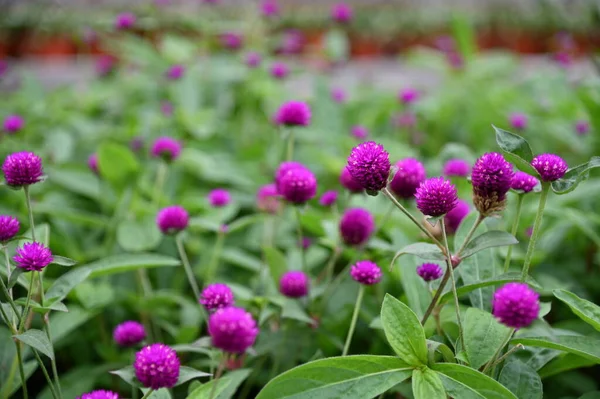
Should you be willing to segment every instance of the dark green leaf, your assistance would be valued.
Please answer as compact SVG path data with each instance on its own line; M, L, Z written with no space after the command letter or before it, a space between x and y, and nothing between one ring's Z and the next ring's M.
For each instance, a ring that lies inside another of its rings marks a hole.
M256 223L260 222L264 220L264 214L253 214L255 215L250 215L239 218L234 221L228 225L228 234L241 230Z
M215 395L215 399L230 399L236 397L235 394L238 388L242 383L250 374L252 370L250 369L237 369L239 370L232 371L226 374L224 378L230 381L229 382L224 390L221 390L221 394Z
M587 367L594 366L596 362L580 356L569 353L565 353L553 359L545 365L539 370L539 374L542 379L550 377L570 370Z
M271 277L276 286L279 286L279 281L281 277L288 270L287 259L283 256L285 255L275 248L271 247L265 247L263 249L267 264L268 264Z
M28 284L24 277L20 277L25 273L25 269L19 268L17 267L12 270L11 273L10 277L7 284L8 288L13 288L20 279L23 280L23 281L21 285L23 285L28 288ZM31 274L29 277L31 278Z
M181 262L177 259L169 256L149 253L144 253L140 254L126 254L114 255L91 263L86 266L91 270L91 278L127 272L143 268L166 267L172 267L179 266Z
M135 371L133 367L134 366L127 366L123 368L118 370L110 371L110 374L116 375L118 376L130 385L136 387L141 387L142 385L141 384L135 375Z
M132 252L140 252L152 250L159 245L162 238L162 235L158 228L153 218L145 218L144 220L138 221L134 221L126 220L119 223L117 227L117 242L125 251Z
M414 368L412 376L412 388L415 399L445 399L447 398L444 387L438 374L428 368L424 368L423 370Z
M470 366L475 369L478 369L490 360L505 341L511 329L499 323L491 313L480 310L476 308L469 308L466 313L463 326L465 347Z
M102 143L98 150L98 167L102 177L117 187L121 187L133 181L140 168L139 163L132 151L125 146L114 143Z
M285 298L282 308L282 312L281 317L283 318L292 319L311 324L313 321L308 315L305 311L300 305L297 300L292 299L288 298Z
M600 156L594 156L586 163L573 168L569 169L562 178L552 182L551 186L553 191L557 194L560 195L568 193L572 191L583 181L587 178L591 169L600 167Z
M91 273L91 269L87 267L81 267L72 270L64 274L56 280L46 293L46 299L49 301L53 300L58 301L62 300L79 284L88 278Z
M559 350L581 356L597 363L600 363L600 339L591 337L564 335L566 336L546 337L518 338L513 339L511 343L515 344L519 343L532 346Z
M520 399L543 399L543 388L541 379L535 370L520 360L516 359L507 363L503 368L500 374L498 381L511 391Z
M224 393L231 383L231 379L226 376L217 380L212 380L204 384L197 388L188 395L186 399L211 399L211 393L213 396L213 398L219 398L222 393Z
M68 258L60 256L53 255L53 260L52 264L56 264L61 266L70 267L76 265L77 263L75 260Z
M525 139L518 135L493 126L496 133L496 142L501 149L506 159L513 164L520 170L535 176L539 175L537 171L530 164L533 158L533 153L528 143Z
M429 364L433 364L433 353L436 352L440 353L443 357L445 362L452 363L456 362L454 354L450 348L446 345L440 342L435 341L427 339L426 341L428 349L430 355L430 359Z
M431 366L433 370L439 372L446 391L450 397L464 399L518 399L514 394L498 382L478 371L463 365L446 363L439 363Z
M488 248L506 246L518 244L518 240L508 232L497 230L491 230L493 231L488 231L476 237L469 242L461 254L461 258L464 259L478 252Z
M589 392L579 397L578 399L600 399L600 391L597 391L593 392Z
M591 302L581 298L571 292L562 289L558 289L553 291L554 296L569 306L572 311L579 317L600 332L600 307Z
M194 369L190 367L185 366L181 366L178 380L176 386L183 384L193 379L204 377L211 376L211 374Z
M43 331L35 329L30 329L19 335L14 335L13 337L39 351L54 360L54 353L52 345L48 339L47 335Z

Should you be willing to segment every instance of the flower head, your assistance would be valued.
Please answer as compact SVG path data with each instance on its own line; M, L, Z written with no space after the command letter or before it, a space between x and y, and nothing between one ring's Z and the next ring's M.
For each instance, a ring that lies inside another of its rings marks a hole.
M373 217L370 212L362 208L349 208L343 215L339 224L340 232L344 242L348 245L353 246L358 246L367 242L373 233L375 228L375 222Z
M417 189L426 178L426 171L422 163L416 159L412 158L407 158L397 162L396 166L398 169L394 177L390 183L390 189L398 196L405 199L410 199L414 197Z
M172 80L177 80L181 78L184 75L185 71L185 66L180 64L175 64L168 68L168 69L165 73L166 78Z
M259 332L257 325L251 314L240 308L234 307L226 307L218 310L210 316L208 324L208 332L211 337L213 346L229 353L235 353L242 354L253 345Z
M5 215L0 215L0 243L4 243L10 240L16 236L20 228L19 220L11 216Z
M451 234L457 231L460 224L463 220L470 212L470 204L463 200L458 199L455 207L447 213L444 217L444 221L446 225L447 233Z
M233 32L228 32L221 35L220 39L223 46L228 49L232 50L236 50L242 47L243 43L243 38L240 34Z
M528 193L532 191L539 183L538 179L526 173L521 171L517 171L514 175L511 184L511 189L520 191L524 193Z
M453 158L455 159L450 159L444 164L443 171L443 175L447 177L455 176L460 177L465 177L469 175L471 168L470 164L466 160L461 159Z
M291 29L284 32L280 46L279 51L284 54L297 54L301 52L304 45L305 39L301 30Z
M4 131L5 131L10 134L13 134L23 129L25 123L23 118L21 116L12 114L14 115L12 115L7 116L4 120L3 125Z
M425 215L436 217L444 215L451 211L456 206L457 200L457 191L455 186L448 180L442 177L435 177L424 181L417 189L415 195L417 208Z
M248 67L253 68L257 68L261 63L262 59L260 54L256 52L248 52L245 57L245 62Z
M313 240L309 237L305 237L307 236L304 237L303 236L299 246L304 250L307 250L312 244Z
M275 184L271 183L260 187L256 195L256 200L257 208L262 211L272 214L276 214L280 210L282 205L280 199L277 189Z
M41 158L32 152L17 152L7 156L2 166L2 170L4 174L7 185L15 187L27 186L41 181L43 176L42 162Z
M404 104L410 104L416 101L417 101L420 96L420 94L416 89L412 88L405 88L400 91L398 95L398 99Z
M133 138L132 138L130 142L129 146L132 151L137 152L141 150L144 145L144 141L142 137L138 136L137 136Z
M531 164L538 172L542 180L548 182L557 180L564 176L568 168L567 163L560 157L554 154L540 154L533 158Z
M338 88L333 88L331 91L331 97L334 102L339 103L343 103L346 101L347 97L346 91L342 88L336 87Z
M116 68L117 61L116 58L110 55L101 55L96 59L95 66L95 70L97 74L101 77L105 77L111 74Z
M95 152L94 154L92 154L88 157L88 161L87 163L89 168L93 173L97 174L99 173L98 164L98 156Z
M136 376L141 383L146 387L151 388L156 390L162 388L172 388L177 383L180 372L180 361L175 350L164 344L160 343L156 343L145 347L135 354L135 358L134 367Z
M369 134L369 132L367 128L363 126L359 125L356 125L352 127L351 132L352 136L356 138L361 140L366 139Z
M111 391L103 390L96 390L91 392L83 394L79 397L76 398L78 399L119 399L119 395L116 393Z
M119 346L126 347L134 346L140 343L146 339L146 332L144 327L141 323L134 321L129 320L117 325L113 332L113 339Z
M317 182L316 178L312 172L306 168L296 168L288 171L279 181L279 192L287 201L296 204L302 204L313 198L316 194L317 186Z
M492 300L493 314L501 323L509 327L518 329L529 326L538 316L540 310L539 295L526 284L522 283L507 283L495 292Z
M442 276L443 272L441 267L437 264L433 263L424 263L416 269L417 273L423 280L427 282L432 281L438 279Z
M222 189L214 189L209 193L207 198L209 202L212 207L223 207L227 205L231 202L231 196L228 190Z
M125 30L133 28L136 22L136 17L133 13L129 12L125 12L118 15L117 16L115 20L115 28L118 30Z
M359 283L365 285L372 285L376 284L381 280L382 276L381 270L375 263L368 260L359 261L351 267L350 274L353 279Z
M397 115L394 117L393 122L396 127L403 128L410 128L416 126L417 122L417 117L415 113L410 111L408 111Z
M367 141L353 148L349 157L347 166L348 170L355 181L368 191L375 192L379 191L386 187L391 167L389 159L389 155L385 150L383 146L372 141Z
M280 62L275 62L271 65L270 70L270 72L273 77L277 79L285 79L289 74L289 68L286 63Z
M471 176L473 189L473 198L475 206L479 212L486 216L504 209L506 204L506 194L510 188L514 174L512 165L499 153L492 152L483 154L474 164Z
M522 113L515 112L510 115L509 118L510 125L515 129L519 130L523 130L526 129L528 120L527 115L526 115Z
M170 162L176 160L180 155L182 148L182 146L180 142L170 137L164 136L156 139L152 145L151 150L151 155L156 158L163 158L165 161Z
M308 169L306 166L298 162L292 161L283 161L279 166L276 172L274 177L275 185L279 194L281 194L281 179L291 171L291 170L299 168L302 169Z
M159 228L163 234L175 234L183 230L188 226L189 220L188 212L181 206L174 205L174 206L165 207L158 212L156 222Z
M584 120L577 120L575 124L575 130L578 135L585 135L589 132L590 128L590 125L588 121Z
M262 15L268 18L277 16L279 13L279 6L276 0L263 0L260 5L260 8Z
M16 254L13 258L13 260L16 264L16 266L27 271L40 271L52 262L54 259L49 248L38 242L32 242L30 243L26 243L21 247L16 249Z
M360 193L364 191L364 187L360 184L353 178L348 169L348 166L346 166L342 169L339 180L343 187L347 189L352 193Z
M283 274L280 280L279 288L281 293L286 296L292 298L297 298L305 296L308 294L309 280L307 276L304 272L300 271L290 271Z
M334 21L340 23L349 23L353 16L353 11L351 7L347 3L340 2L332 6L331 12L331 16Z
M337 201L338 195L337 191L333 190L331 190L322 194L321 198L319 200L319 204L327 207L333 205Z
M212 311L230 306L232 306L234 302L234 297L233 293L229 287L225 284L216 283L207 286L202 292L199 302L201 304L207 309L205 310Z
M277 125L294 126L309 126L311 119L311 112L310 107L306 103L298 101L288 101L280 106L275 116L275 121Z

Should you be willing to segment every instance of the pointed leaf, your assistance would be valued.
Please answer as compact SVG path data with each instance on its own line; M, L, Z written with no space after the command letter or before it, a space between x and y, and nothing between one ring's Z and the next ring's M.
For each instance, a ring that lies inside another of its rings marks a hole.
M456 363L454 354L450 348L446 345L440 342L435 341L427 339L426 341L428 349L430 356L430 362L428 363L432 364L434 362L431 359L433 359L433 352L437 352L441 354L444 358L444 362L452 363Z
M504 130L492 125L496 133L496 141L507 161L511 162L520 170L534 176L539 176L538 172L532 167L530 163L533 158L533 153L527 141L522 137L516 134Z
M19 335L14 335L13 337L37 350L54 360L54 353L52 345L48 339L47 335L43 331L35 329L30 329Z
M553 191L557 194L560 195L568 193L572 191L583 181L587 178L591 169L600 167L600 156L594 156L586 163L573 168L569 169L562 178L552 182L551 186Z
M131 182L140 169L140 165L137 159L131 150L124 145L113 143L102 143L98 150L98 166L101 176L116 187L122 187Z
M415 243L407 246L401 249L397 252L392 260L390 265L390 269L392 268L395 262L399 257L403 255L408 254L414 255L426 260L445 260L445 258L439 247L433 244L425 243Z
M573 293L562 289L558 289L553 291L554 296L569 306L572 311L579 317L600 332L600 306L579 297Z
M543 399L543 388L541 379L535 370L520 360L516 359L507 363L503 368L499 376L498 381L516 395L520 399Z
M110 371L110 374L117 375L127 383L134 387L142 387L141 383L140 383L135 374L135 370L134 370L133 366L127 366L118 370Z
M212 380L200 386L192 391L187 397L187 399L211 399L211 393L213 398L220 398L221 396L229 386L231 383L231 379L227 376L214 380Z
M518 399L514 394L498 382L478 371L463 365L446 363L438 363L431 366L432 369L438 372L443 383L447 393L450 397L464 399Z
M184 366L180 366L180 372L178 380L175 386L183 384L193 379L210 376L212 375L209 373L203 372L190 367Z
M119 223L117 227L117 241L120 247L129 252L140 252L152 250L159 245L163 237L157 226L153 217L148 217L140 221L130 220L124 220Z
M292 319L311 324L314 321L310 317L297 301L290 298L285 298L282 308L281 318Z
M53 255L53 260L52 264L56 264L61 266L70 267L75 265L78 263L74 260L66 257L61 256Z
M28 284L25 279L25 278L21 276L25 273L25 269L19 268L18 267L12 270L12 271L7 285L9 289L14 287L21 278L24 282L20 285L26 284L23 286L28 287ZM30 277L31 279L31 274Z
M142 268L165 267L174 267L180 265L180 261L173 257L163 255L148 253L140 254L126 254L114 255L91 263L85 266L91 269L91 278L121 273L136 270Z
M428 368L424 368L423 370L414 368L412 376L412 388L415 399L445 399L447 398L445 390L441 380L438 374Z
M49 301L53 300L58 301L62 300L79 284L88 278L91 273L91 269L87 267L82 267L80 268L76 268L64 274L56 280L46 293L46 299Z
M600 339L591 337L579 336L573 336L569 335L567 336L546 337L516 338L510 341L514 344L520 343L526 346L528 345L532 346L559 350L577 355L593 361L600 364Z
M518 240L508 232L497 230L491 230L493 231L488 231L476 237L469 242L461 254L461 258L464 259L488 248L506 246L518 244Z
M476 308L469 308L466 313L463 327L464 333L465 349L469 360L469 364L473 369L478 369L491 359L507 338L508 335L511 330L507 327L499 323L491 313L480 310Z

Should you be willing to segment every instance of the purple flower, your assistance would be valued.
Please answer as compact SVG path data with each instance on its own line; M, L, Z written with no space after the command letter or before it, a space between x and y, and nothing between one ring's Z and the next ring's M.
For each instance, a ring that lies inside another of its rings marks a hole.
M182 148L182 146L180 142L170 137L164 136L156 139L152 145L151 149L151 153L152 157L159 158L163 158L167 162L171 162L177 159L180 155Z
M339 180L343 187L347 189L352 193L360 193L364 191L364 187L360 184L353 178L348 169L348 166L345 166L342 170Z
M156 220L157 225L163 234L175 234L183 230L188 226L189 220L189 216L187 211L183 207L175 205L176 206L170 206L162 209L158 212Z
M350 274L353 279L359 283L365 285L372 285L376 284L381 281L382 275L381 269L374 263L368 260L359 261L351 267Z
M32 152L17 152L7 156L2 166L2 170L4 174L7 186L19 187L34 184L42 180L43 175L42 162L41 158Z
M554 154L540 154L533 158L531 165L537 170L541 177L542 181L548 182L557 180L564 176L568 168L567 163L560 157Z
M533 226L530 226L526 228L525 233L528 237L531 237L533 233Z
M117 325L113 332L113 339L119 346L126 347L134 346L140 343L146 339L146 332L144 327L141 323L134 321L129 320Z
M303 237L301 243L300 242L300 246L303 250L307 250L312 244L312 239L309 237Z
M424 263L416 269L417 273L424 281L429 282L438 279L442 276L443 272L441 267L437 264L433 263Z
M446 225L447 232L450 234L455 233L463 220L470 212L470 204L463 200L458 199L455 207L446 214L444 218L444 221Z
M293 169L308 169L306 166L298 162L292 161L283 161L279 166L275 174L274 179L276 188L278 193L281 194L281 179L286 175Z
M404 104L409 104L413 103L419 99L420 95L420 94L416 89L412 88L405 88L400 91L398 95L398 99Z
M16 249L16 255L12 258L16 265L18 267L27 271L40 271L48 265L54 260L51 251L41 243L35 242L26 243L21 247Z
M229 353L235 353L242 354L253 345L259 332L257 325L251 314L240 308L234 307L228 307L218 310L210 316L208 324L208 332L211 337L213 346Z
M137 152L141 150L144 144L144 141L142 137L137 136L137 137L132 138L132 139L130 142L130 149L135 152Z
M98 163L98 156L96 153L89 155L88 161L87 163L90 170L94 173L98 175L99 174Z
M1 79L8 70L9 69L8 64L5 60L1 59L0 60L0 77Z
M588 121L584 120L577 120L575 124L575 130L578 135L585 135L589 132L590 128L590 125Z
M76 398L78 399L119 399L119 395L116 393L111 391L103 390L96 390L91 392L83 394L79 397Z
M510 115L509 118L510 125L515 129L519 130L523 130L526 129L528 120L527 115L526 115L522 113L515 112Z
M276 214L280 210L282 205L280 199L277 189L276 185L272 183L263 186L258 189L256 197L257 208L262 211L272 214Z
M248 67L252 68L256 68L261 65L260 64L262 60L260 54L256 52L248 52L245 57L245 62Z
M296 168L290 170L280 178L279 190L280 194L289 202L296 204L302 204L313 198L316 194L317 186L317 182L316 178L312 172L305 168Z
M102 55L97 58L95 64L95 69L97 74L101 77L105 77L112 73L115 69L116 65L116 60L113 56L109 55Z
M528 193L532 191L539 183L538 179L522 171L518 171L514 174L511 185L511 189L523 192L524 193Z
M223 207L227 205L231 202L231 196L228 190L222 189L215 189L210 192L207 197L209 202L212 207Z
M223 46L228 49L232 50L236 50L242 47L243 42L243 38L240 34L233 32L229 32L222 34L220 39Z
M347 95L344 89L340 88L333 88L331 91L331 97L334 102L339 103L343 103L347 100Z
M296 29L292 29L284 32L282 39L282 42L280 46L279 51L284 54L297 54L301 52L303 48L305 39L302 32Z
M398 169L394 177L390 183L390 188L398 197L405 199L410 199L414 197L417 189L426 178L426 172L422 163L413 158L406 158L396 163Z
M359 246L367 242L375 230L375 222L373 217L370 212L362 208L349 208L343 215L340 221L339 226L340 232L344 242L348 245L353 246Z
M311 119L311 112L310 107L306 103L298 101L290 101L281 105L275 116L275 121L277 125L294 126L309 126Z
M331 12L331 16L334 21L340 23L349 23L353 16L353 11L351 7L346 3L340 2L332 6Z
M442 177L435 177L424 181L417 189L415 195L417 208L425 215L436 217L445 215L455 207L457 202L457 191L455 186L448 180Z
M12 134L16 133L22 129L23 129L25 123L23 118L21 116L12 114L14 115L8 115L4 120L3 125L4 129L7 133Z
M438 37L435 44L437 48L441 51L446 52L454 51L455 49L455 44L454 40L451 36L445 35Z
M562 68L567 69L572 66L573 62L573 58L572 56L569 52L565 51L559 51L555 53L554 53L553 57L552 57L557 64Z
M394 117L394 124L396 127L403 128L410 128L416 126L417 121L417 117L415 113L410 111L409 111L402 113Z
M540 310L539 295L526 284L522 283L507 283L495 292L492 300L493 314L501 323L509 327L517 329L529 326L538 316Z
M0 243L4 243L10 240L15 237L18 232L20 228L19 220L11 216L5 215L0 215Z
M464 66L464 60L463 56L459 53L455 51L451 51L446 53L446 60L448 64L452 69L457 69L455 70L462 69Z
M203 290L200 298L199 303L204 306L207 311L214 311L218 309L228 307L233 305L234 301L234 297L233 293L229 287L225 284L216 283L209 285Z
M135 25L136 21L136 17L133 13L129 12L125 12L118 15L117 16L115 20L115 28L118 30L125 30L130 29Z
M326 207L331 206L337 201L338 195L337 191L333 190L332 190L324 192L319 200L319 204Z
M185 71L185 66L184 66L180 64L175 64L168 68L168 69L165 73L166 78L172 80L177 80L181 78L184 75Z
M167 117L171 117L173 113L174 107L172 103L168 101L163 101L162 100L160 109L162 114Z
M473 189L473 198L476 209L486 216L494 212L502 211L505 207L506 194L510 188L514 174L512 165L499 153L492 152L484 154L476 161L472 171L471 177Z
M300 271L290 271L283 274L280 280L279 288L281 293L285 296L292 298L298 298L306 296L308 293L309 284L309 280L307 276L304 272Z
M279 6L276 0L263 0L260 5L260 8L262 15L268 18L276 16L279 14Z
M135 358L134 367L136 376L143 386L157 390L161 388L171 388L175 386L178 380L180 372L180 361L175 350L164 344L160 343L156 343L145 347L135 354Z
M464 177L468 176L471 170L470 164L466 161L462 159L458 159L454 158L455 159L450 159L444 164L443 171L443 175L447 177L455 176L460 177Z
M389 155L385 150L383 146L372 141L367 141L353 148L349 157L347 167L354 180L359 183L362 187L368 191L375 192L379 191L386 187L391 167L389 159Z
M271 76L272 76L277 79L285 79L289 74L289 68L286 63L280 62L275 62L271 65L270 70Z
M363 126L359 125L357 125L352 127L351 132L352 136L356 138L361 140L366 139L369 134L369 132L367 128Z

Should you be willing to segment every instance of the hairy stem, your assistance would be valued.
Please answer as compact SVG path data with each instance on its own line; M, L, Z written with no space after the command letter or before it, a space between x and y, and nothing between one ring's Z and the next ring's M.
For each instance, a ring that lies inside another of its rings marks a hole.
M511 231L512 236L516 236L519 224L524 196L523 194L519 194L517 201L517 205L516 212ZM510 264L512 253L513 245L508 246L507 253L504 266L504 273L508 272Z
M196 278L194 274L188 259L183 243L182 235L180 234L175 237L177 247L183 266L185 272L189 283L194 293L196 303L200 299L201 293L197 283Z
M154 391L153 389L150 389L143 395L142 399L146 399L150 397L150 396L153 392Z
M522 273L521 281L525 281L528 275L530 266L534 251L540 231L542 222L543 214L549 192L550 187L550 183L546 182L542 182L542 189L538 209L535 220L532 234L525 257Z
M286 155L286 159L288 162L293 160L294 146L294 132L291 130L288 131L287 146Z
M37 351L37 350L33 349L34 356L35 356L37 361L40 366L41 369L48 384L48 386L51 391L53 398L58 399L60 399L47 370L42 360Z
M11 273L12 273L11 269L10 260L8 249L6 245L4 246L3 247L3 251L5 255L6 268L7 272L7 282L10 281ZM6 294L11 300L13 299L12 292L12 288L8 289Z
M25 185L24 187L23 185L25 196L27 209L28 211L29 222L31 231L32 239L34 242L36 241L35 228L33 213L30 196L29 186Z
M343 349L342 356L347 356L349 348L355 328L363 298L365 289L364 285L360 284L359 290L354 309L345 344Z
M225 355L218 367L215 377L213 381L213 385L210 392L209 399L213 399L216 392L216 389L219 382L219 380L224 370L225 365L227 360L227 355Z
M479 226L483 221L486 218L480 212L475 222L467 234L464 241L459 249L456 254L459 257L469 242L470 242L473 235Z
M421 324L424 325L428 319L434 309L435 308L440 297L442 295L443 289L449 280L450 278L451 269L447 268L445 273L436 292L425 313L421 321Z
M510 329L510 330L500 346L494 354L491 359L486 365L482 371L485 374L488 369L493 366L495 366L496 360L504 348L510 341L515 331L514 329Z
M24 363L22 354L22 350L20 341L18 342L15 340L16 351L18 364L19 373L21 381L22 386L21 384L24 399L28 399L28 394L26 381L24 369ZM12 382L12 375L9 381Z

